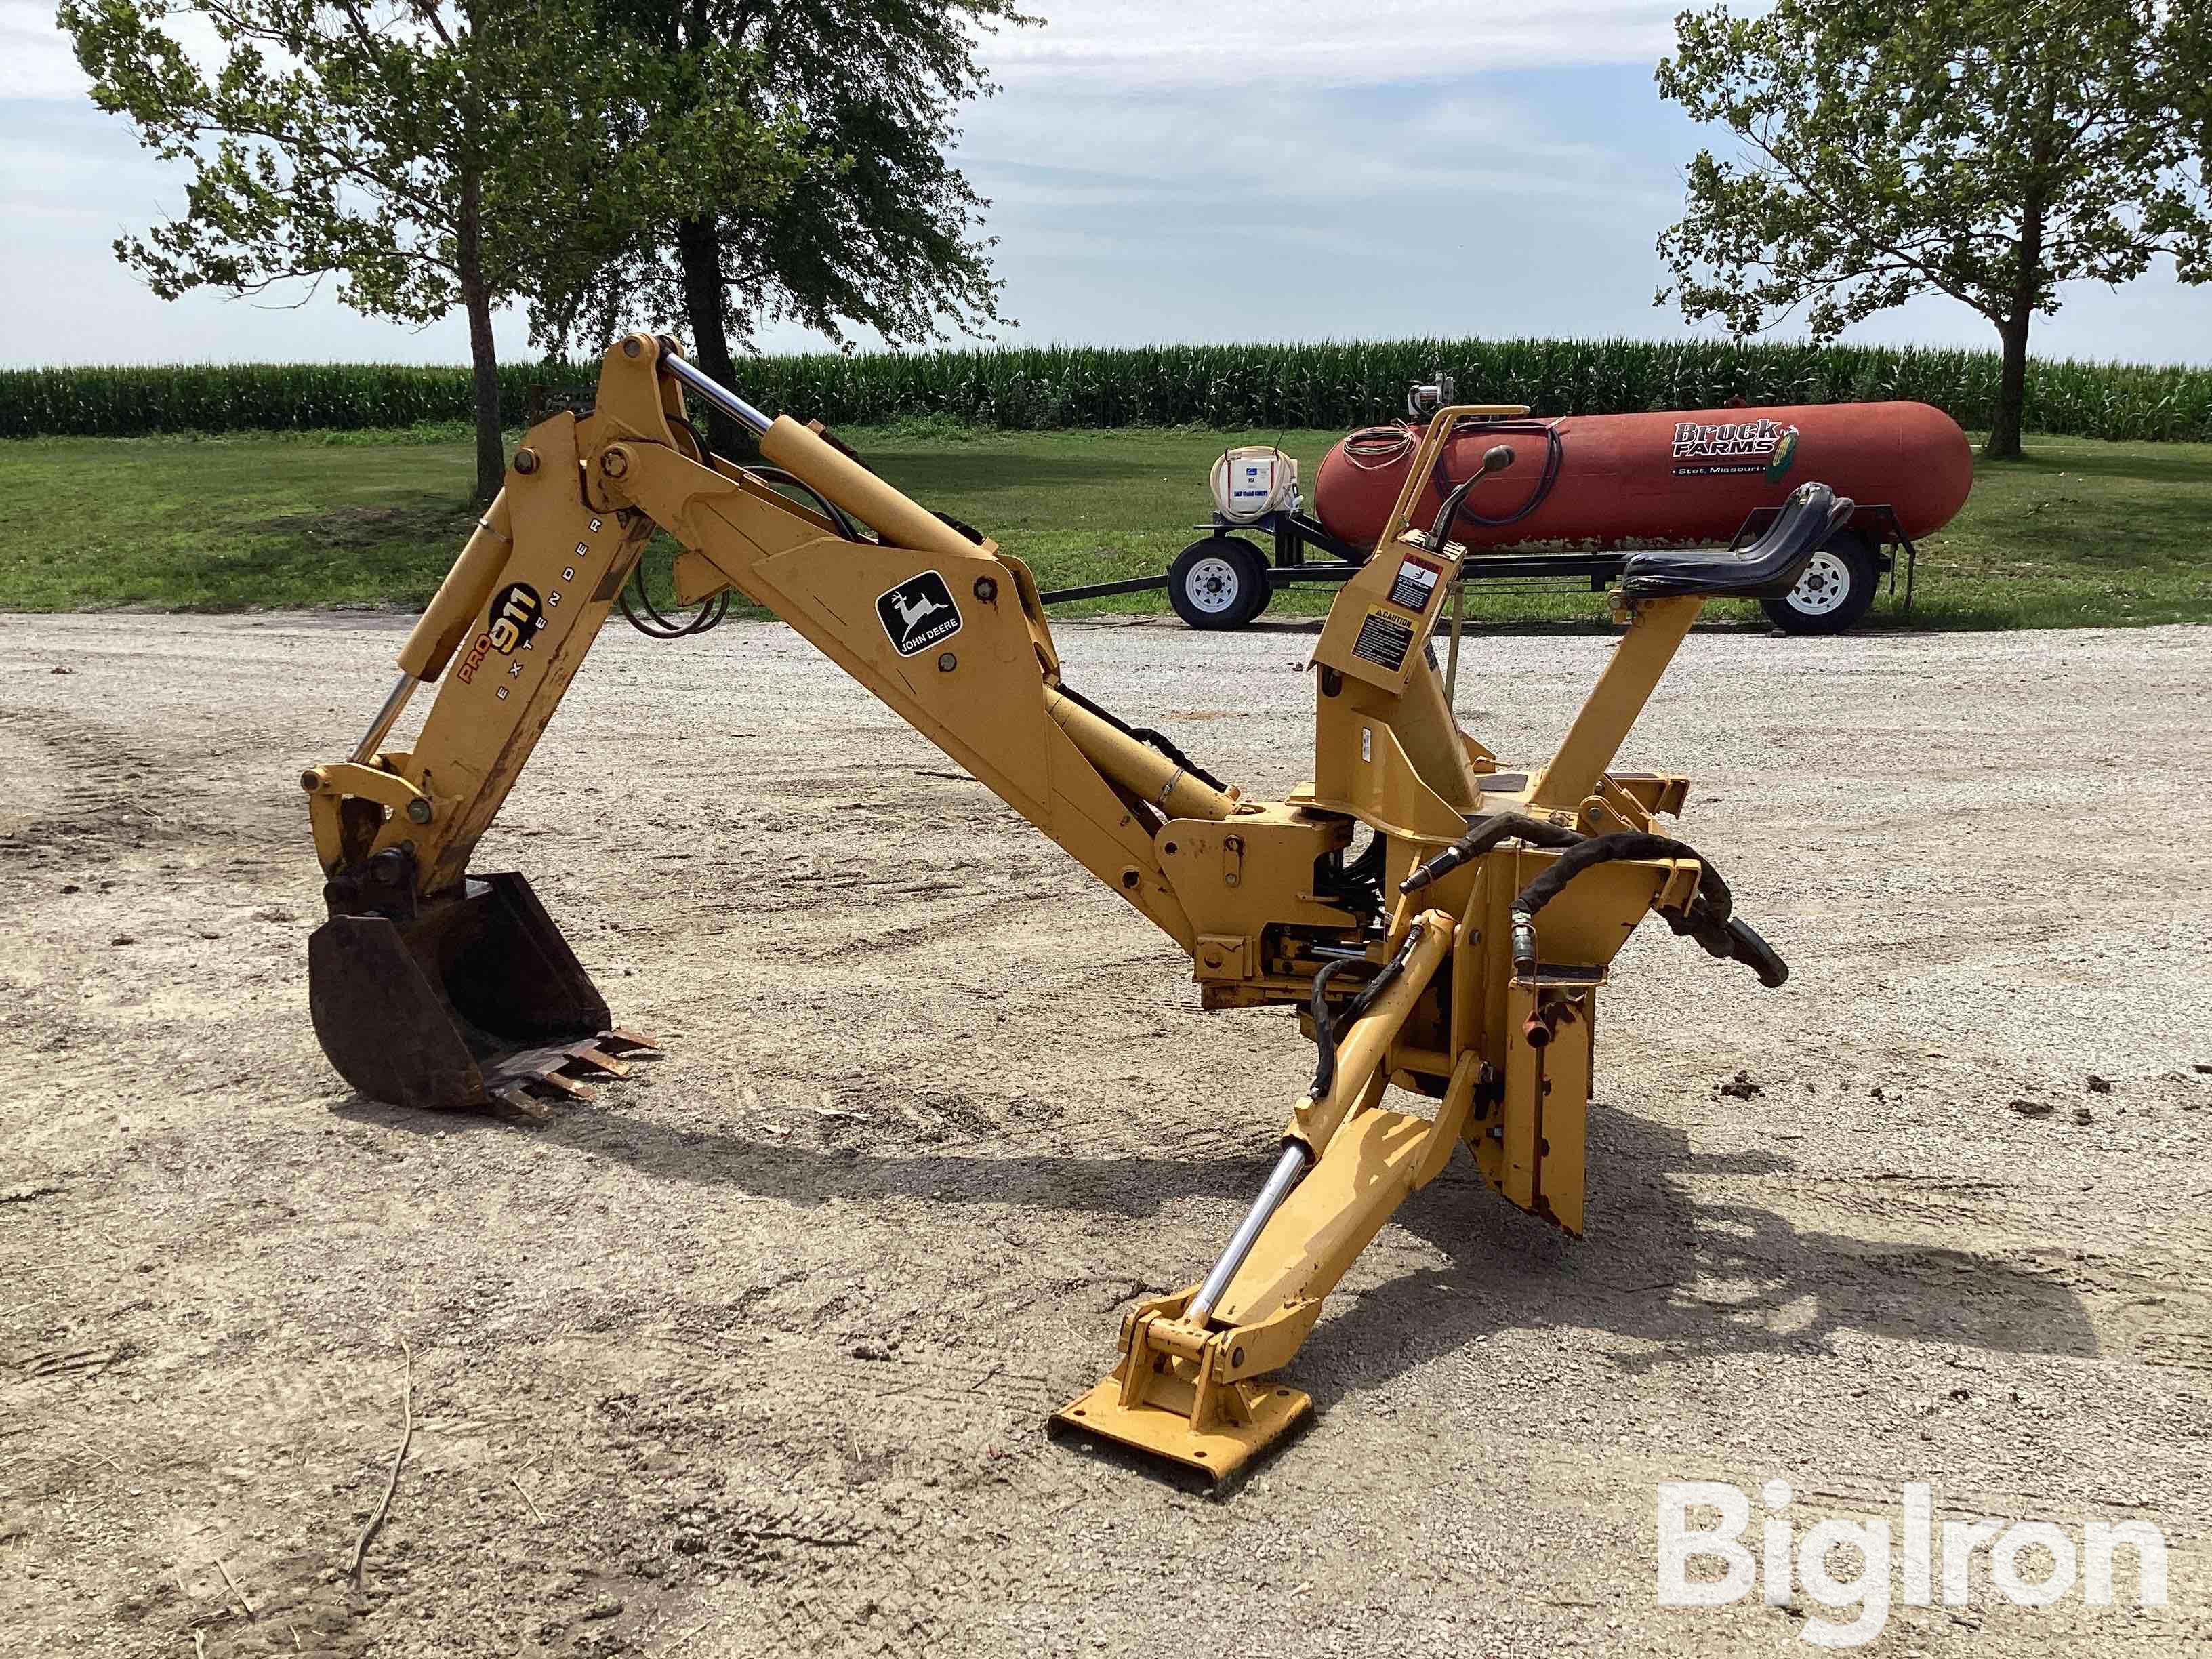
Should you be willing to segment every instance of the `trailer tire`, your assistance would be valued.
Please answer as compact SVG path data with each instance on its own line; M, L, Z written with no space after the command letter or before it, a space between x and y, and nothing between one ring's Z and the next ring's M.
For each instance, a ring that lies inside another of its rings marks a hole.
M1264 609L1271 595L1265 558L1253 544L1236 537L1214 535L1188 544L1170 566L1167 590L1173 609L1188 626L1200 630L1229 630L1241 628Z
M1861 532L1846 528L1832 536L1816 553L1795 589L1786 597L1760 602L1766 617L1785 633L1812 635L1833 635L1849 629L1863 618L1876 600L1880 574L1872 545Z

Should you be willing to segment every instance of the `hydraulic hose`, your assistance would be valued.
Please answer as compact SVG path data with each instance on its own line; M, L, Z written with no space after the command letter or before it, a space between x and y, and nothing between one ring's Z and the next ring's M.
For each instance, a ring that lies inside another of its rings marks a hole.
M1195 778L1217 791L1227 792L1231 787L1189 757L1181 747L1155 728L1134 728L1063 682L1056 686L1061 696L1136 741L1154 749Z
M726 618L731 601L729 589L704 601L688 619L664 615L650 596L642 556L617 596L617 605L630 626L648 637L665 641L683 638L712 630ZM781 467L761 465L747 469L754 477L774 487L801 490L830 522L843 539L858 542L863 538L850 517L819 490ZM702 438L689 423L672 417L671 424L689 433L702 454L707 453ZM647 614L641 618L633 603Z
M727 589L702 602L696 612L687 619L672 618L661 612L649 595L642 556L617 596L617 605L630 626L647 637L665 641L682 638L711 630L725 618L731 600ZM633 597L652 620L642 619L633 607Z
M1508 838L1522 840L1539 846L1559 848L1572 847L1586 839L1578 832L1525 814L1503 813L1482 820L1467 834L1410 873L1400 884L1401 894L1413 894Z
M1424 933L1424 927L1416 922L1397 951L1364 986L1339 1014L1333 1014L1327 1000L1328 984L1341 970L1368 964L1360 957L1344 958L1326 963L1315 975L1310 1006L1317 1049L1316 1071L1308 1093L1310 1099L1319 1100L1327 1097L1334 1082L1337 1063L1337 1030L1355 1024L1372 1006L1376 1000L1401 975L1407 960Z
M1534 917L1582 872L1603 863L1656 859L1694 860L1699 870L1698 891L1683 908L1658 912L1676 934L1690 936L1717 959L1744 961L1768 988L1778 988L1789 977L1786 963L1752 927L1733 916L1733 894L1713 865L1687 844L1673 838L1641 832L1621 832L1583 841L1568 850L1522 889L1510 906L1515 973L1524 976L1534 973L1538 963Z
M1516 974L1531 975L1538 963L1534 916L1580 873L1602 863L1662 858L1694 860L1699 867L1698 890L1689 903L1680 909L1659 911L1674 933L1692 937L1715 958L1745 962L1768 988L1778 988L1788 979L1788 966L1756 931L1733 914L1732 892L1711 862L1680 840L1642 832L1621 832L1595 838L1534 817L1505 812L1486 819L1405 878L1399 891L1411 895L1509 838L1567 850L1522 890L1510 906L1512 953Z
M1360 916L1378 915L1384 908L1381 885L1388 839L1378 832L1358 856L1346 862L1340 854L1316 860L1316 889L1317 895Z

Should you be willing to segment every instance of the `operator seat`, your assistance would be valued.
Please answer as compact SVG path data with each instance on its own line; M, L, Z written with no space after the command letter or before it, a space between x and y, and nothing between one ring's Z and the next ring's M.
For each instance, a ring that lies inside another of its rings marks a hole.
M1639 552L1627 558L1623 568L1623 589L1630 599L1699 596L1766 599L1784 598L1794 589L1815 552L1848 521L1856 507L1852 499L1838 497L1826 483L1807 483L1794 491L1773 524L1751 544L1741 549L1664 550Z

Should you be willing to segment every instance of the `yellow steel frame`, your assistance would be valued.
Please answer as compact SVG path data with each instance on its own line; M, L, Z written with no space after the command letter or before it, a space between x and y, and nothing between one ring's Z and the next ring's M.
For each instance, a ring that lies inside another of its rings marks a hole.
M1401 963L1397 980L1340 1038L1334 1084L1297 1104L1280 1143L1302 1171L1211 1306L1193 1310L1199 1286L1143 1304L1125 1322L1114 1374L1056 1417L1056 1426L1125 1442L1215 1477L1232 1474L1310 1410L1304 1393L1268 1379L1296 1354L1341 1274L1407 1194L1433 1178L1459 1141L1508 1200L1580 1232L1591 1030L1609 962L1648 908L1683 902L1698 877L1691 860L1609 863L1579 877L1543 915L1544 967L1516 975L1508 945L1507 903L1557 853L1510 840L1426 888L1421 909L1372 927L1320 888L1316 868L1367 831L1386 838L1385 875L1395 884L1483 817L1509 809L1583 830L1643 828L1681 804L1682 779L1607 774L1614 754L1698 610L1695 599L1635 607L1624 641L1548 764L1512 772L1456 725L1427 647L1460 556L1404 529L1414 501L1462 408L1438 411L1374 558L1342 588L1311 654L1316 705L1313 780L1276 804L1213 786L1067 692L1034 580L1020 562L924 510L806 426L780 417L761 438L761 453L874 532L860 542L738 465L698 451L655 337L633 334L608 350L592 413L553 416L528 432L500 496L401 651L402 684L352 757L303 775L318 855L331 875L388 848L412 853L422 905L447 902L656 526L682 543L677 580L687 601L732 586L783 620L1189 952L1206 1006L1304 1005L1322 959L1349 952ZM917 582L952 609L915 649L882 608ZM409 691L444 679L410 750L381 746ZM1392 1085L1434 1103L1428 1115L1381 1106Z

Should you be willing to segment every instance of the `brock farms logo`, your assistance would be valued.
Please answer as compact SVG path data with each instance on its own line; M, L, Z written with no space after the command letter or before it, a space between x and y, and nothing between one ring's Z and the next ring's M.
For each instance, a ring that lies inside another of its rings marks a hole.
M1675 425L1672 450L1674 477L1763 475L1770 481L1779 481L1793 465L1800 439L1799 428L1764 418L1743 422L1711 424L1679 421Z

